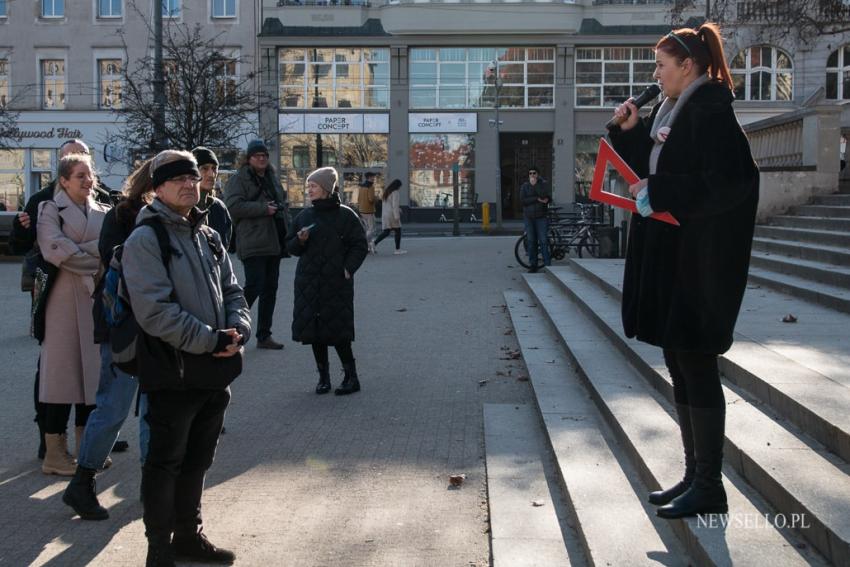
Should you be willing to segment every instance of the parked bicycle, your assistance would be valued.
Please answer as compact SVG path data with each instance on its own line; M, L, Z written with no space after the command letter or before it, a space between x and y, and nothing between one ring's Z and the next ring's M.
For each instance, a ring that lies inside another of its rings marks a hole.
M599 244L596 229L604 223L596 219L594 214L596 205L575 203L573 212L563 212L563 207L553 207L549 209L549 228L547 238L551 257L556 260L561 260L572 250L580 259L586 255L590 257L598 257L599 251ZM530 268L532 264L529 260L527 250L527 236L524 232L515 245L515 256L519 264L525 268Z

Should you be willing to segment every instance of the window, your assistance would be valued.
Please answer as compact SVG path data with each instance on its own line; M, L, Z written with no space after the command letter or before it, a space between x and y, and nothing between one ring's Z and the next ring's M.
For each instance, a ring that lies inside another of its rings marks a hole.
M237 72L237 64L235 60L222 60L217 64L216 73L216 94L219 99L224 101L228 105L232 105L236 104L236 99L238 79Z
M440 207L445 208L454 206L453 191L452 168L454 164L459 164L460 206L474 206L476 201L474 183L474 156L475 136L470 134L411 134L409 148L410 170L410 207Z
M777 48L769 46L754 46L739 52L732 61L730 66L734 83L736 99L751 101L788 101L792 99L793 93L792 60L788 54Z
M554 49L546 47L531 48L429 48L411 49L409 73L411 87L410 104L411 108L479 108L494 107L498 91L498 102L501 107L531 108L536 107L552 107L554 102Z
M181 9L180 0L161 0L162 4L162 13L163 17L170 18L179 18L181 14Z
M100 18L118 18L122 17L122 0L98 0L98 9L97 16Z
M7 0L0 0L0 18L4 18L8 16L7 5Z
M41 86L42 108L47 109L64 109L66 100L65 89L65 62L62 60L46 59L41 61Z
M846 100L850 99L850 45L847 45L831 53L827 61L826 76L826 98L838 100Z
M653 49L638 47L594 47L592 48L577 48L576 53L576 98L575 105L581 107L597 107L616 106L631 96L637 96L650 85L656 82L653 78L655 67L655 57Z
M24 168L24 149L11 149L9 150L0 150L0 211L22 211L25 203Z
M213 4L213 11L212 13L214 18L236 18L236 0L212 0Z
M389 49L336 48L316 49L280 49L279 54L279 92L281 108L387 108L389 104Z
M10 96L9 89L9 63L8 59L0 59L0 108L4 108L8 105Z
M46 18L51 17L64 17L64 0L41 0L42 8L41 15Z
M122 104L122 89L123 85L122 76L122 61L119 59L100 59L98 62L98 104L100 109L106 109L121 108Z

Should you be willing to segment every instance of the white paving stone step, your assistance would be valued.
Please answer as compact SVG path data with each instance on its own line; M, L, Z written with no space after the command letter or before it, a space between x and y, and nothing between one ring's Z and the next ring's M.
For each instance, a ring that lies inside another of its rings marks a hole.
M673 484L681 478L683 467L681 444L674 419L667 413L658 393L646 384L639 373L615 347L607 336L581 308L565 294L561 286L546 274L524 276L527 285L560 336L562 343L579 368L597 406L646 484L652 489ZM793 531L779 529L770 522L763 522L759 529L723 529L707 525L696 518L690 518L669 523L699 565L761 565L765 566L823 564L822 558L804 545ZM768 505L727 465L724 472L725 484L732 514L730 518L763 518Z
M813 282L844 288L850 290L850 268L821 262L793 258L781 255L765 253L754 250L751 254L750 266L753 267L807 279Z
M760 237L791 241L804 242L834 246L850 247L850 232L845 232L830 230L823 230L771 225L757 225L755 229L755 236Z
M846 287L827 284L796 275L775 271L770 269L751 266L749 272L749 281L771 287L781 292L801 298L844 313L850 313L850 290Z
M789 257L795 261L799 259L819 262L846 267L850 266L850 252L845 245L834 246L771 238L755 237L753 241L753 250L771 254L777 254Z
M541 309L525 291L507 291L505 297L551 447L557 459L557 468L577 521L577 525L586 554L593 565L657 565L655 558L665 556L669 553L654 524L667 531L677 550L681 548L668 526L651 517L617 460L603 433L601 418ZM686 560L676 564L687 565Z
M850 478L848 465L814 441L802 439L724 385L724 393L727 403L726 460L781 513L806 515L812 526L800 532L828 559L839 564L850 564ZM582 308L584 312L662 395L672 402L672 382L666 369L660 349L625 337L622 330L619 299L604 292L573 265L559 268L552 276L564 294Z
M566 567L571 565L544 471L544 467L534 431L539 426L535 409L525 405L483 404L488 499L489 503L493 567Z
M821 230L842 231L850 231L850 219L811 216L793 215L778 215L769 219L769 224L775 226L788 226Z

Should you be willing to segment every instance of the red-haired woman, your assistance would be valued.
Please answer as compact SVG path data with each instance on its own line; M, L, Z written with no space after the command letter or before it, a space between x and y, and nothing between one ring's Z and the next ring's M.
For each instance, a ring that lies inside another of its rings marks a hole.
M747 139L733 112L733 86L718 27L709 22L696 29L678 29L662 37L656 45L656 77L665 97L646 119L640 119L631 98L614 112L625 122L610 135L615 148L642 179L628 189L637 200L638 211L631 223L623 289L622 317L627 336L661 347L673 382L675 403L685 452L685 472L683 480L669 489L651 493L649 502L661 506L656 512L662 518L677 518L706 513L727 513L728 507L721 476L725 421L725 402L718 370L717 356L729 349L746 285L758 198L759 176ZM654 212L669 212L680 222L680 227L647 218Z

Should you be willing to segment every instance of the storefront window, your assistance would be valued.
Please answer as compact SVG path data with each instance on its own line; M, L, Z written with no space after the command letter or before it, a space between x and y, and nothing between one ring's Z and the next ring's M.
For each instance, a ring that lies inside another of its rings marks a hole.
M410 78L410 104L412 108L492 108L496 102L496 84L498 83L499 106L521 108L552 107L554 103L554 49L549 47L530 48L416 48L410 50L409 74Z
M454 164L458 166L460 206L474 206L477 201L477 196L475 192L474 135L468 134L411 134L409 152L410 160L410 207L442 207L449 208L454 206L452 172Z
M25 203L24 160L24 150L18 149L14 150L0 150L0 211L22 211Z
M595 48L577 48L576 53L576 106L583 107L616 106L631 96L636 97L654 82L655 57L652 48L625 47Z
M338 48L334 49L287 49L279 50L279 92L281 108L387 108L389 96L389 49Z
M368 170L379 172L386 167L388 159L388 136L384 134L281 134L280 139L280 147L281 181L287 191L290 204L297 207L305 205L306 176L317 167L331 166L337 168L343 180L344 195L350 196L363 173Z

